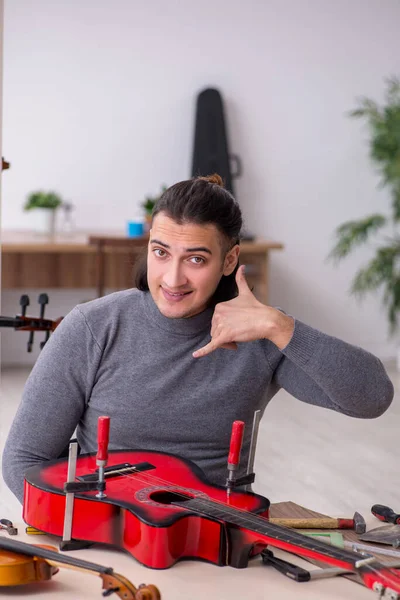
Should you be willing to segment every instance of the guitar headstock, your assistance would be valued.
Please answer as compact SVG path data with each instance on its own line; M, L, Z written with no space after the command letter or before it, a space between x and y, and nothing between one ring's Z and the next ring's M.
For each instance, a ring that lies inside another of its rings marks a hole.
M391 600L400 600L400 576L396 568L391 568L391 566L380 562L374 556L370 556L360 560L356 565L357 569L357 573L362 579L365 585L377 593L379 598L387 598Z

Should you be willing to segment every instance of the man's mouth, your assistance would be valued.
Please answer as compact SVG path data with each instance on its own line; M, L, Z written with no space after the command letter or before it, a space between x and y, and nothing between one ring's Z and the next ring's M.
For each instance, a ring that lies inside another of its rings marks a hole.
M167 290L161 286L162 291L164 296L167 300L178 301L182 299L192 293L192 290L187 291L183 292L172 292Z

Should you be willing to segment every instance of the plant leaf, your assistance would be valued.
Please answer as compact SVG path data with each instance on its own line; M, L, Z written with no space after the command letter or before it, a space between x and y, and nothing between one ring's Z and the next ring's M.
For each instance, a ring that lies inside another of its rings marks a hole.
M384 226L387 220L382 214L374 214L357 221L349 221L339 226L336 230L336 236L337 240L335 246L327 258L338 261L344 258L356 247L366 242L372 233L374 233Z

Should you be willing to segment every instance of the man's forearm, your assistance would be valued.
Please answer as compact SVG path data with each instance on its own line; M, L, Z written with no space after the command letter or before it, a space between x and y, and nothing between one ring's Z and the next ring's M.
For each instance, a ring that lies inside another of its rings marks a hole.
M321 406L327 406L351 416L366 418L374 418L380 416L390 406L394 393L394 388L380 360L369 352L329 335L323 333L297 320L291 341L281 352L286 358L279 366L275 377L279 385L300 399Z

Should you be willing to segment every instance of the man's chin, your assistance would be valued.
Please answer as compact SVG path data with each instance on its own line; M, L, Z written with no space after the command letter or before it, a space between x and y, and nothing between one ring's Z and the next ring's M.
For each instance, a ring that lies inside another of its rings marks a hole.
M198 307L192 306L185 306L187 307L177 305L169 306L162 302L157 303L158 308L162 315L166 317L166 318L175 319L189 318L198 314L204 309Z
M173 319L177 319L188 318L198 313L193 311L188 310L184 310L180 309L181 310L167 308L163 307L161 308L160 306L158 307L162 315L167 318Z

